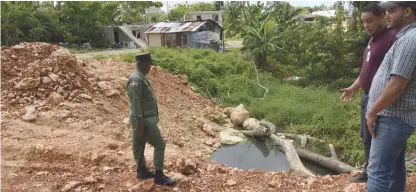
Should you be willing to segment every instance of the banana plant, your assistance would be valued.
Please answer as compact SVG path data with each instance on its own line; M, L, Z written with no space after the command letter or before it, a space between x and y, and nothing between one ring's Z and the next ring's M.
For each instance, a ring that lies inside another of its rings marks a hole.
M259 4L255 6L251 6L245 10L244 16L246 23L245 27L243 27L242 38L243 36L243 51L247 51L252 57L255 61L255 64L260 68L264 68L267 64L266 58L268 54L280 48L275 43L278 37L278 33L276 30L276 24L275 20L273 16L274 9L263 10L263 4Z

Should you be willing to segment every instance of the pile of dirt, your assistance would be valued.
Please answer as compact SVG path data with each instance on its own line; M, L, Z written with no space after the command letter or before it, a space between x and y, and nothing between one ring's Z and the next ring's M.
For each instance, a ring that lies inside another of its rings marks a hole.
M48 109L58 105L66 100L75 102L92 101L92 94L97 93L100 89L108 98L120 94L104 81L99 82L96 74L92 68L87 66L82 62L77 62L76 57L68 52L68 50L57 45L53 45L45 43L22 43L12 47L2 47L1 52L1 66L2 108L17 107L17 108L29 105L35 105L37 110Z
M78 66L75 56L71 55L67 50L56 45L52 45L45 43L22 43L12 47L3 47L1 51L1 75L2 97L5 107L21 104L22 105L34 104L40 107L44 105L56 105L65 100L70 100L78 101L76 97L80 94L90 93L91 89L87 74L79 64Z

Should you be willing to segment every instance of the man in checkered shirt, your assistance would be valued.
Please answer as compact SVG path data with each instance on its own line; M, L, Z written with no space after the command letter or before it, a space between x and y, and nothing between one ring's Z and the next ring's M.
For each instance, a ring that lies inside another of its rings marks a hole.
M387 11L386 15L387 27L397 29L397 39L386 55L374 78L370 89L367 110L367 123L369 131L372 137L368 170L368 185L367 187L369 192L405 192L406 176L405 157L407 141L413 132L416 126L416 21L416 2L397 1L393 2L383 2L378 5Z

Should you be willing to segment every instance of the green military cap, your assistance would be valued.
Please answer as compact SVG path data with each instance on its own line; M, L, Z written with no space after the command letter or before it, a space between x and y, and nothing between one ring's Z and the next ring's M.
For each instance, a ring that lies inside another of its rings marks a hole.
M146 52L144 53L142 53L135 56L136 62L144 62L142 63L150 62L152 61L150 53Z

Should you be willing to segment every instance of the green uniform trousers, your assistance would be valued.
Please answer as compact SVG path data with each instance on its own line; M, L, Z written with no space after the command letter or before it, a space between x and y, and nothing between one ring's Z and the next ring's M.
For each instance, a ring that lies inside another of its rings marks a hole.
M147 141L150 144L154 147L154 165L155 171L162 171L164 166L164 154L166 145L160 133L158 125L158 115L153 115L151 116L143 117L143 124L144 130L142 139L138 138L136 131L136 125L132 125L133 131L132 137L133 139L133 154L136 161L138 167L144 166L146 165L144 155L145 145ZM141 165L138 164L139 161Z

